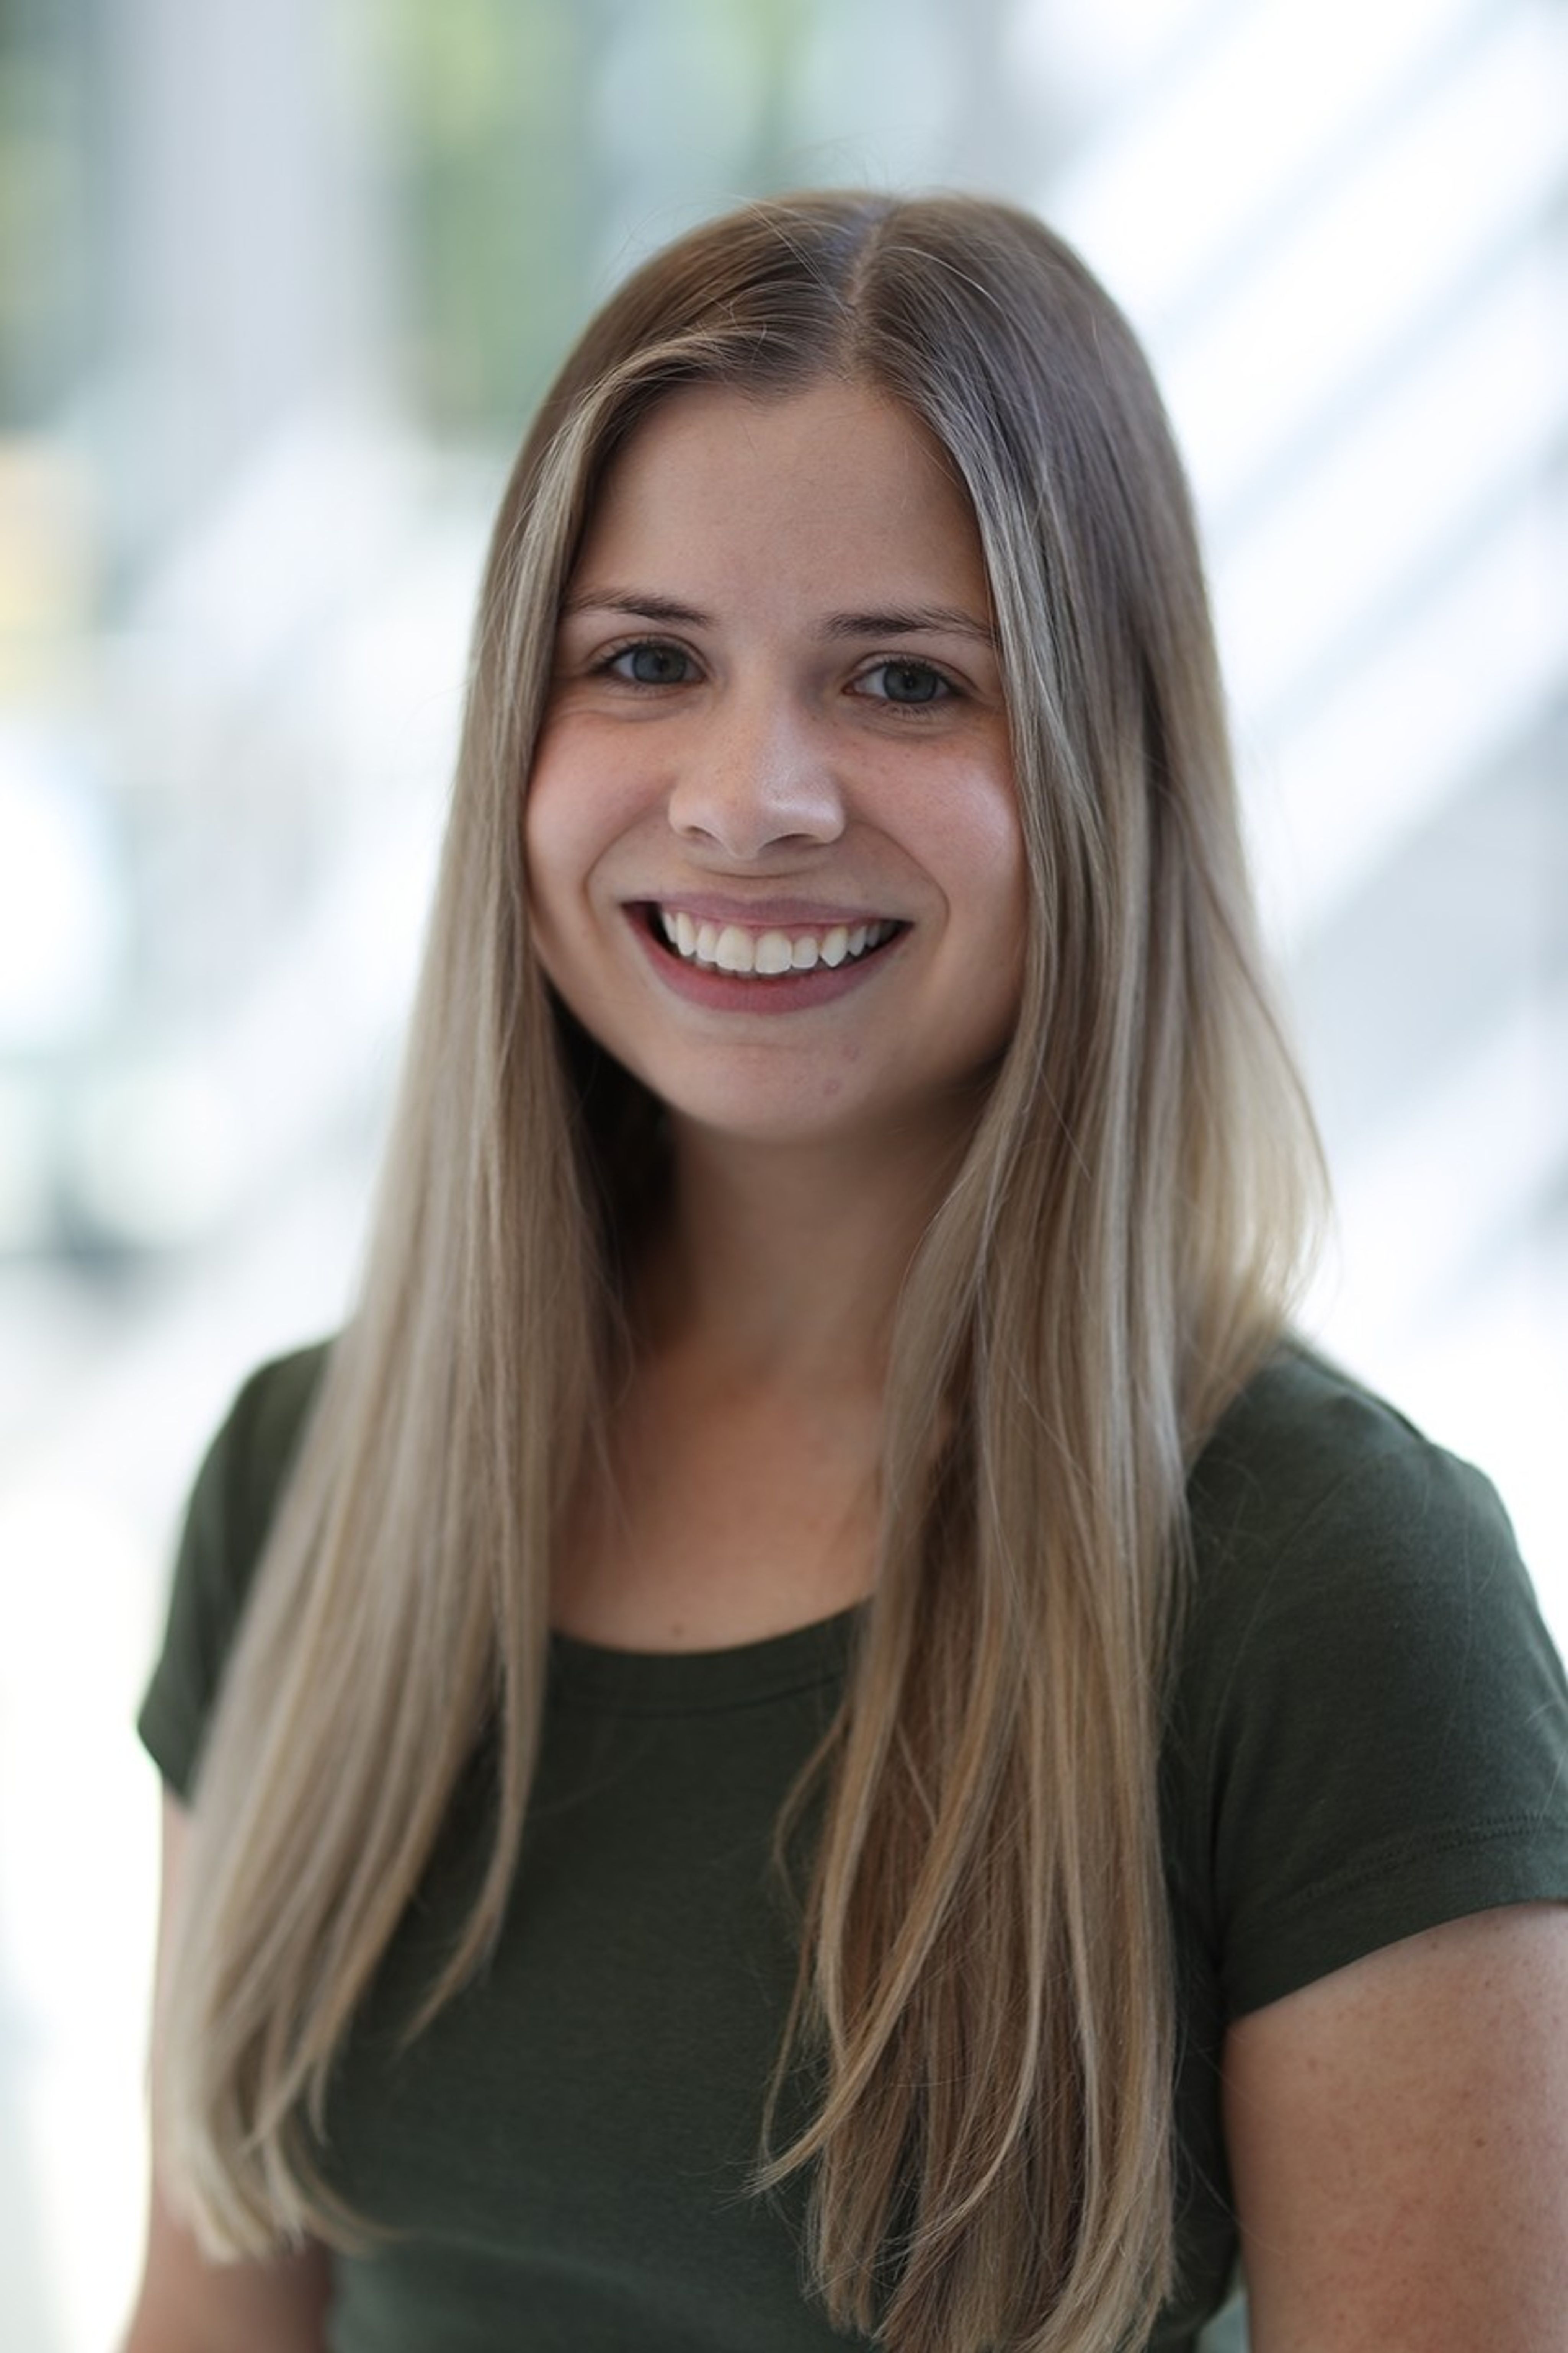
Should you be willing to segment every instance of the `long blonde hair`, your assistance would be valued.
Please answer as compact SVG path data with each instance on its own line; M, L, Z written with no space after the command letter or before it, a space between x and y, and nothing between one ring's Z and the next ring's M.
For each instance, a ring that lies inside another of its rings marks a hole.
M641 268L592 322L544 404L510 480L489 554L448 835L397 1116L358 1311L338 1343L273 1528L202 1765L189 1905L167 2001L167 2132L172 2176L215 2252L261 2253L294 2234L353 2231L311 2163L332 2057L439 1836L458 1774L487 1733L500 1776L493 1854L464 1936L412 2031L473 1974L500 1926L541 1735L552 1554L616 1376L623 1273L659 1169L654 1106L553 1003L531 951L520 810L547 686L559 596L614 449L672 386L715 380L765 397L837 373L901 404L932 432L973 503L1001 645L1032 901L1022 1013L966 1155L905 1283L888 1381L879 1556L837 1725L822 1756L798 1995L781 2063L809 2049L826 2090L804 2134L759 2166L759 2187L809 2168L813 2274L831 2317L909 2353L1020 2346L1048 2353L1138 2341L1170 2280L1173 2000L1155 1797L1163 1683L1186 1548L1184 1483L1194 1449L1279 1335L1319 1181L1313 1131L1260 978L1205 587L1185 484L1148 369L1124 320L1071 252L1026 215L966 197L903 202L857 192L759 204L695 232Z

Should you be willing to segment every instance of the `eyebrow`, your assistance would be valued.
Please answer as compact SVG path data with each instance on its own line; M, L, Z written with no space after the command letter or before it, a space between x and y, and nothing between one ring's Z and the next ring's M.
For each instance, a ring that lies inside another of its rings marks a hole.
M989 626L963 609L939 606L912 606L834 613L825 617L816 632L824 640L837 641L904 636L930 632L963 635L994 649L996 635ZM563 619L589 610L614 612L672 626L700 629L713 627L711 616L657 593L593 588L563 599L560 611Z

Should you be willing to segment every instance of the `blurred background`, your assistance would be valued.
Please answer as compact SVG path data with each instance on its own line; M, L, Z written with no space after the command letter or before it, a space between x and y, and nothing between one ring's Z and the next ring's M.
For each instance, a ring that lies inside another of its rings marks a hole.
M632 260L699 216L749 193L808 182L974 185L1033 205L1077 241L1144 335L1167 391L1205 519L1259 879L1337 1176L1342 1220L1308 1319L1324 1342L1500 1483L1560 1635L1568 1625L1568 21L1555 0L0 0L0 2340L22 2353L102 2353L124 2317L142 2220L142 2063L154 1899L156 1787L130 1725L154 1646L182 1491L237 1379L260 1355L331 1328L347 1299L440 823L483 538L511 448L565 340Z

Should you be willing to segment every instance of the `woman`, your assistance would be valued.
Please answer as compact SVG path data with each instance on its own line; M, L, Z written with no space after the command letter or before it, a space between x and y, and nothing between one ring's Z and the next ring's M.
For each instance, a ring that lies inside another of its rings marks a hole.
M1284 1335L1316 1168L1311 1130L1260 985L1189 500L1154 390L1124 322L1075 259L1030 219L989 204L815 195L746 209L656 257L589 325L523 448L495 532L435 925L362 1303L342 1337L248 1384L201 1477L142 1731L171 1787L152 2246L132 2347L800 2348L868 2337L911 2353L1193 2346L1243 2252L1258 2353L1546 2347L1567 2308L1568 1704L1490 1491Z

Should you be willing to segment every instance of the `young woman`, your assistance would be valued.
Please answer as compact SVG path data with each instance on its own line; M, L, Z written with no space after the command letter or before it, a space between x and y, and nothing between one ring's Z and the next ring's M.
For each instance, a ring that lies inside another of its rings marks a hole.
M131 2347L377 2353L764 2353L870 2340L910 2353L1194 2347L1243 2257L1258 2353L1542 2353L1568 2336L1568 1695L1490 1491L1287 1335L1287 1309L1318 1172L1310 1127L1259 981L1202 575L1184 480L1142 357L1102 290L1037 223L994 205L817 195L753 207L689 236L637 273L585 332L523 448L496 528L435 924L363 1298L343 1335L248 1383L200 1477L142 1732L170 1787L152 2244Z

